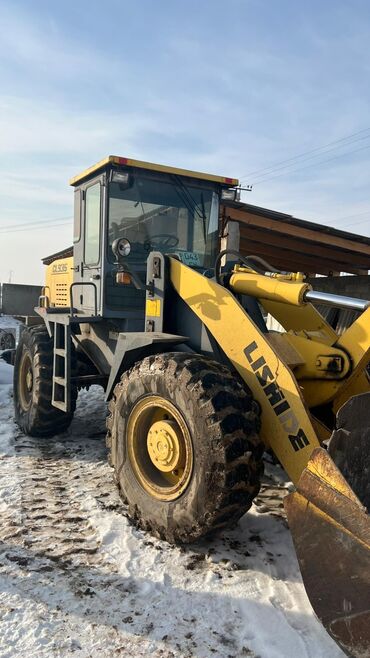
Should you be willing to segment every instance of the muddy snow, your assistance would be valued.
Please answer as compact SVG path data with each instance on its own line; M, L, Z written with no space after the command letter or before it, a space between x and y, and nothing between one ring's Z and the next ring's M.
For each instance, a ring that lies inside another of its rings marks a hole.
M184 548L174 547L136 530L125 517L106 459L105 440L105 406L102 389L95 387L80 393L75 418L68 432L47 440L25 437L13 423L12 396L12 367L0 360L0 657L8 658L147 656L166 658L259 658L339 658L343 655L315 618L305 593L282 505L287 486L279 467L268 465L263 489L251 511L241 519L237 527L214 539Z

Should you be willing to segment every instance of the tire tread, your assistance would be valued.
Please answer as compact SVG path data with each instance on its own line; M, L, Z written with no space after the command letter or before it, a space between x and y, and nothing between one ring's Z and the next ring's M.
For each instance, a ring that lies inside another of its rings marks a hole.
M117 471L118 465L114 463L114 426L117 401L123 398L129 383L149 371L160 374L170 381L176 379L198 402L206 416L212 446L216 445L219 462L213 463L214 489L214 503L213 510L190 529L175 528L169 532L167 528L159 525L142 516L141 511L120 492L127 509L128 515L136 526L157 536L172 542L189 542L222 527L235 523L250 507L260 488L260 481L263 471L262 459L264 447L258 435L260 424L259 407L246 387L241 385L236 374L226 367L205 356L195 354L170 352L163 354L150 356L137 363L127 372L122 375L121 381L117 383L108 407L106 444L109 452L109 461L116 471L116 481L120 480Z

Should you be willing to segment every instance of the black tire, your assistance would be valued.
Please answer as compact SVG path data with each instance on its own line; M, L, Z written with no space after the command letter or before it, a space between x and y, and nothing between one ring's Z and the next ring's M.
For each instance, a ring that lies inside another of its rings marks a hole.
M0 350L5 350L14 349L15 347L15 339L13 334L9 332L1 330L0 331Z
M14 398L15 420L23 432L31 436L46 437L61 433L67 429L72 421L77 399L77 388L73 384L71 390L71 411L66 413L52 406L51 402L52 394L53 340L49 335L44 325L39 325L31 328L26 328L22 331L16 352L14 370ZM72 345L72 367L74 370L75 354ZM24 376L30 377L31 385L27 387ZM25 375L27 366L29 371Z
M109 406L107 444L110 451L110 462L115 470L115 477L129 516L137 526L172 543L189 543L220 528L234 524L250 507L260 488L260 481L263 471L262 455L265 449L258 435L259 425L259 408L248 391L243 387L229 369L201 355L182 353L168 353L147 357L124 374L115 388ZM190 432L194 455L192 475L184 492L176 500L162 501L152 496L139 484L128 456L127 435L126 431L131 412L141 399L151 395L160 396L174 404L182 416Z

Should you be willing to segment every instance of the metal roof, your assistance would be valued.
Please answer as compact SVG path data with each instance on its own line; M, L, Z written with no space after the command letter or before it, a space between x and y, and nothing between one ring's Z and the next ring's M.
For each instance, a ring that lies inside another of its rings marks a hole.
M73 257L73 246L70 246L60 251L46 257L42 258L42 263L45 265L49 265L56 260L71 257Z
M190 170L182 169L165 165L136 160L124 157L110 155L71 179L70 180L70 185L74 186L98 171L103 169L109 165L122 165L140 168L158 172L167 173L214 182L224 185L231 186L237 186L239 183L238 179L209 174L201 172L195 172Z

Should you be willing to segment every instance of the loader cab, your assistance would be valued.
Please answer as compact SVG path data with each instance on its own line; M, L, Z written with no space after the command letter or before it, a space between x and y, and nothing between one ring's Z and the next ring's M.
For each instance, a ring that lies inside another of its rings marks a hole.
M79 312L101 315L107 318L125 319L127 331L139 331L143 329L145 301L145 291L130 283L117 281L117 258L112 247L117 239L125 238L130 246L126 257L128 267L145 284L147 261L150 252L156 251L177 256L179 260L198 271L206 274L212 271L215 258L219 250L219 207L222 190L233 188L238 184L238 180L193 172L116 157L110 157L70 181L75 188L74 233L74 286L73 295L74 305Z

